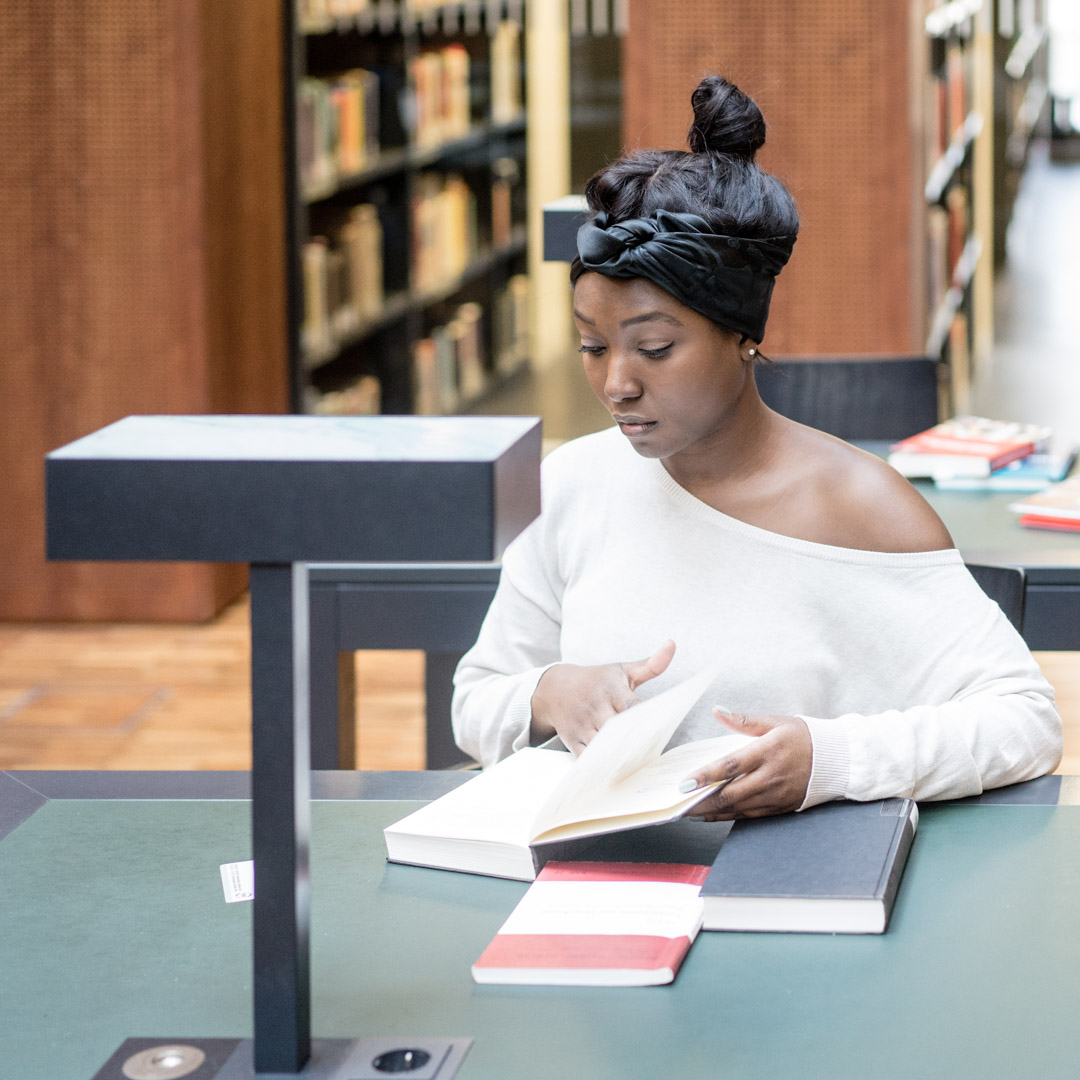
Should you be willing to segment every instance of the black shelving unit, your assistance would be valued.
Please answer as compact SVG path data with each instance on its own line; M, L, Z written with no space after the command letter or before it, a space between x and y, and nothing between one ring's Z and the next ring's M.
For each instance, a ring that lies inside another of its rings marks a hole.
M496 307L500 293L527 272L524 87L523 52L513 68L522 109L512 115L492 115L491 70L494 34L504 22L516 26L524 49L523 3L507 0L414 6L380 0L346 17L312 17L298 8L300 0L286 0L286 116L293 119L285 139L288 254L289 351L294 412L322 411L320 403L365 379L378 380L382 413L415 413L419 402L413 356L416 343L453 320L464 304L479 316L484 385L471 380L470 394L486 393L526 360L517 346L512 363L500 354ZM305 247L314 237L333 237L353 208L364 204L375 207L381 232L383 286L377 307L348 313L347 325L332 325L314 341L305 332ZM304 175L305 131L299 113L307 79L331 81L356 68L372 73L378 84L378 139L358 168L312 178ZM416 206L431 177L464 181L470 206L467 257L434 280L417 280ZM436 140L418 138L417 56L451 46L468 56L468 116L450 135ZM446 411L466 411L471 396L463 392ZM502 184L500 208L495 208L495 181Z

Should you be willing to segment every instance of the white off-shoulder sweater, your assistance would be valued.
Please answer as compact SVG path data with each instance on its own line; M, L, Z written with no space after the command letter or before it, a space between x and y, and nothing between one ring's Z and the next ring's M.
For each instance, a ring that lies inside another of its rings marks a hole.
M733 519L700 501L674 482L658 460L641 458L615 428L565 444L545 460L542 473L543 514L506 550L500 585L475 645L460 663L455 680L453 724L459 746L487 765L530 743L531 698L542 671L558 661L586 665L642 659L670 637L678 646L669 670L636 691L644 699L718 661L722 674L677 730L673 743L726 734L709 713L713 703L739 713L798 715L807 722L813 741L813 767L804 807L837 798L864 800L900 796L928 799L960 797L1050 772L1061 758L1061 725L1051 689L1019 635L973 580L955 549L918 553L884 553L836 547L785 537Z

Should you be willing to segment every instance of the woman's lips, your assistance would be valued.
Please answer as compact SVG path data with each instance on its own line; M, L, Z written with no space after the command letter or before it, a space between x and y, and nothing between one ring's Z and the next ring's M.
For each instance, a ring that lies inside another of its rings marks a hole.
M614 417L624 435L631 437L639 436L648 433L656 426L657 422L645 420L636 417L628 418L624 418Z

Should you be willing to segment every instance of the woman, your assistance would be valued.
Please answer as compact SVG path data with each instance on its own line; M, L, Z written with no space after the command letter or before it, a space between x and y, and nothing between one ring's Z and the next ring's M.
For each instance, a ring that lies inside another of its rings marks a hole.
M1044 774L1061 759L1061 726L1050 689L1018 634L972 580L941 521L910 484L877 458L770 411L758 396L753 374L775 277L792 251L799 221L789 192L753 162L766 132L754 101L714 76L694 90L690 152L637 152L593 176L585 192L594 218L580 230L571 278L586 375L617 427L567 444L543 463L543 514L506 553L500 587L475 646L462 661L455 680L454 723L458 743L486 765L524 746L554 740L578 752L611 715L717 661L722 675L676 733L675 742L715 736L725 727L760 737L686 780L684 790L727 779L697 810L713 820L781 813L837 798L953 798Z

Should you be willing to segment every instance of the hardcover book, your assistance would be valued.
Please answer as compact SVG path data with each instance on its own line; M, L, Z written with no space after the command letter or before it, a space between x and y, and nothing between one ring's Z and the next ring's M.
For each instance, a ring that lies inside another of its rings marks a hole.
M983 477L1011 462L1042 449L1051 437L1051 430L1041 426L964 416L951 419L910 437L892 446L887 462L907 477L931 477L935 479L954 477Z
M389 861L533 881L539 868L551 858L567 858L578 841L610 833L678 819L720 785L713 785L687 793L679 792L679 784L697 769L743 746L753 737L733 735L683 744L662 752L679 722L712 683L715 673L711 668L609 719L577 758L565 751L526 747L384 830Z
M882 933L886 930L918 822L917 805L908 798L863 803L846 801L823 804L800 813L737 821L721 848L700 893L705 903L704 930L830 933Z
M596 986L644 986L671 983L702 925L703 906L698 892L710 868L701 865L628 862L548 862L471 970L475 981L482 984Z
M1048 522L1066 526L1080 523L1080 473L1009 506L1011 510L1022 515L1039 519L1037 524L1041 526ZM1036 524L1033 522L1026 522L1022 516L1020 524Z
M994 471L988 477L937 477L934 485L944 490L983 490L1017 492L1034 492L1043 490L1067 477L1077 458L1077 447L1073 446L1064 452L1050 453L1035 453L1014 461Z

